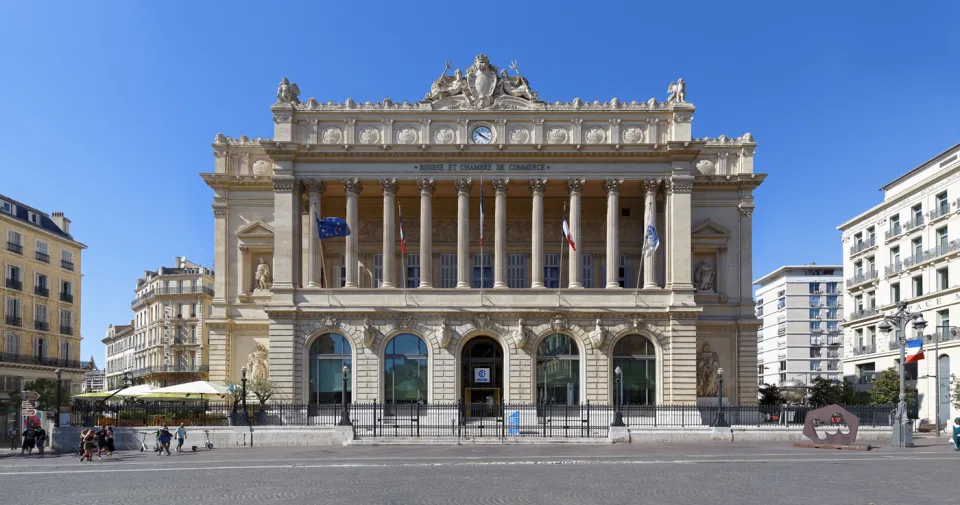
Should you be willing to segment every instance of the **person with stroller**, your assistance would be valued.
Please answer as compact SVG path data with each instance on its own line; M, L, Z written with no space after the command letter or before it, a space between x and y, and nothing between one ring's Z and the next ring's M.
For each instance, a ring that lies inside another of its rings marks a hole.
M167 426L163 426L159 431L157 440L160 445L159 446L158 455L161 455L165 451L168 456L171 454L170 449L170 444L173 437Z

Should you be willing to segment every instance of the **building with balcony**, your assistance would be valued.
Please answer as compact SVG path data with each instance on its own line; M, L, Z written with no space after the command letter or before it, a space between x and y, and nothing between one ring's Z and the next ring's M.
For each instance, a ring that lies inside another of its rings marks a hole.
M715 375L696 372L724 367L724 395L735 402L757 402L755 318L751 281L753 192L766 177L753 169L755 143L751 135L705 139L692 136L693 105L676 92L668 101L544 102L528 91L508 93L509 81L481 54L465 74L483 76L491 86L471 93L449 87L454 75L438 80L426 100L336 103L313 99L300 102L285 79L267 118L274 124L273 139L214 137L212 171L201 175L212 191L217 277L210 326L210 379L239 381L242 366L269 353L268 377L292 400L315 403L338 401L345 396L360 401L431 402L529 402L575 405L588 401L612 403L616 367L623 369L624 401L631 403L692 403L704 396L715 402ZM352 233L319 240L316 217L342 217ZM659 248L644 254L642 244L650 228L659 235ZM339 372L348 367L347 391L341 391ZM570 242L560 237L568 225Z
M68 394L79 393L84 372L91 364L80 360L81 284L81 253L86 247L70 235L70 221L60 211L49 214L0 194L0 231L4 239L0 248L0 265L3 271L3 281L0 285L0 299L2 314L0 325L0 400L8 398L10 392L20 391L24 382L42 378L56 380L54 371L59 368Z
M143 277L137 280L134 298L130 304L135 316L130 326L111 326L103 340L106 345L106 372L108 387L121 387L123 372L131 371L136 382L162 387L207 378L208 333L203 321L209 312L213 295L214 271L192 262L183 257L175 257L175 266L145 272Z
M892 312L900 301L907 301L911 310L921 311L928 323L924 342L926 358L917 364L907 364L906 372L911 384L917 387L921 399L920 417L933 422L939 402L941 419L951 419L957 412L949 403L949 380L952 365L960 361L960 339L951 321L960 320L960 143L939 154L881 188L884 193L882 202L839 226L842 233L846 292L843 297L846 313L843 325L845 348L844 375L863 389L868 389L878 373L899 364L898 334L883 335L877 330L884 314ZM910 328L908 338L915 338L914 331Z
M105 370L97 369L93 356L90 356L90 370L84 374L81 389L82 393L102 392L106 390Z
M755 281L756 314L763 323L757 333L758 381L760 385L779 385L789 381L798 381L808 386L816 377L837 381L840 377L840 359L843 353L840 325L843 315L843 270L841 265L822 265L810 264L783 266Z

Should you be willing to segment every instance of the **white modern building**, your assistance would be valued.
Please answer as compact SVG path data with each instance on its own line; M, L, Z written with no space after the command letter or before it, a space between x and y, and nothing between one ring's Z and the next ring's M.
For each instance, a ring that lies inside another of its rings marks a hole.
M755 294L757 314L762 323L757 335L758 345L758 384L778 385L790 381L798 381L808 386L816 377L839 381L842 352L839 324L842 318L842 265L821 265L812 264L783 266L755 281L757 288Z
M951 320L960 320L960 180L960 144L957 144L881 188L885 196L881 203L839 226L843 239L844 269L848 277L845 282L844 304L847 309L846 319L843 325L845 345L844 374L863 388L869 388L879 371L899 365L899 350L896 334L884 335L877 330L883 314L893 312L900 301L908 302L909 310L921 311L928 324L924 341L926 359L906 367L909 384L916 386L920 399L920 419L930 421L935 419L939 403L942 420L953 417L949 397L949 380L952 362L960 361L960 339ZM913 338L914 333L911 327L907 338Z

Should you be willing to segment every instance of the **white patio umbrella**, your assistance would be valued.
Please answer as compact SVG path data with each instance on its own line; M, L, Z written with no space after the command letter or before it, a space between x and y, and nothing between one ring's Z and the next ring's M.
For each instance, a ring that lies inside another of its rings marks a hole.
M197 381L193 382L180 384L152 390L138 398L145 400L198 399L222 398L230 394L229 390L224 386L204 381Z

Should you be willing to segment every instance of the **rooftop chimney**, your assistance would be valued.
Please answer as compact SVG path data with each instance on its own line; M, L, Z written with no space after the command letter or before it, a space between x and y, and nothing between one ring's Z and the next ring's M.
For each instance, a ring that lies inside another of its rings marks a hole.
M70 233L69 229L71 221L64 216L63 212L53 212L51 216L52 221L65 233L68 234Z

